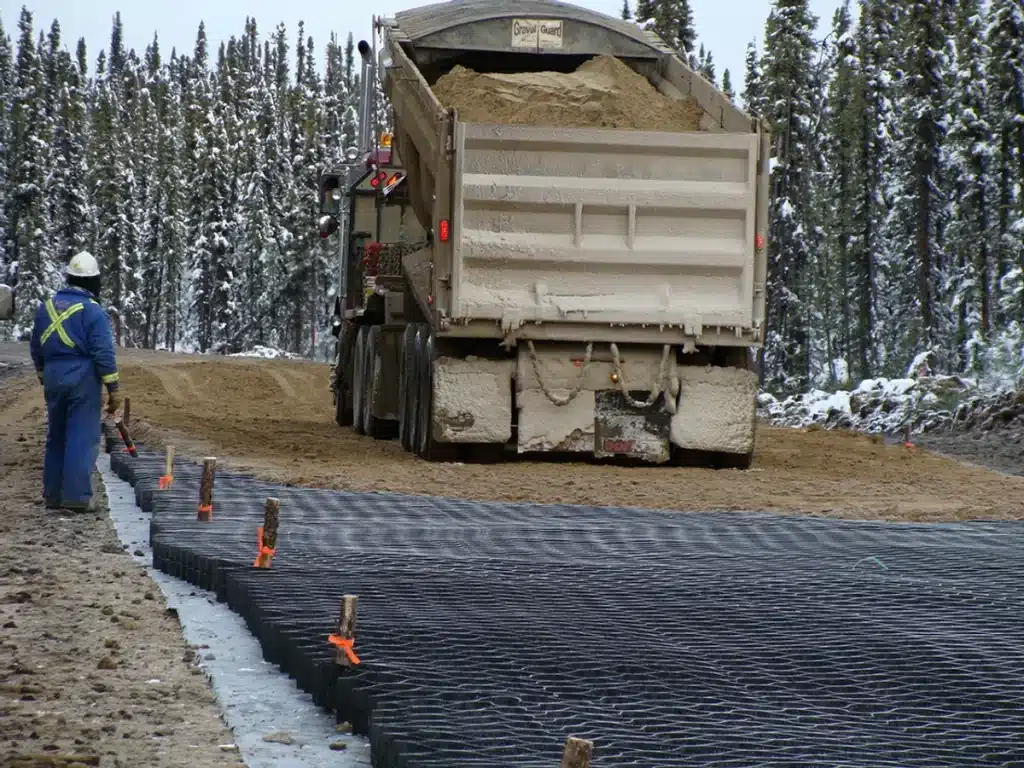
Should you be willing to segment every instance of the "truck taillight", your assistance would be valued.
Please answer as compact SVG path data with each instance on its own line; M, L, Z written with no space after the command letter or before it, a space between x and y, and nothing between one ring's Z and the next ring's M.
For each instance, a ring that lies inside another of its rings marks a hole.
M765 236L761 233L757 233L755 237L755 246L757 250L763 250L765 246Z
M439 226L439 236L441 242L448 242L450 234L449 220L441 220Z

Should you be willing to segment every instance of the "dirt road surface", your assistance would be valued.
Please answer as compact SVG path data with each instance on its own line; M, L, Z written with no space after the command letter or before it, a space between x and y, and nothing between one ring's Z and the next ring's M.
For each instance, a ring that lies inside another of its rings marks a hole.
M404 452L397 441L376 441L335 425L326 365L301 362L235 359L204 360L156 354L125 357L123 381L140 438L158 446L171 441L181 455L215 455L224 463L270 480L317 487L457 496L480 499L654 507L681 510L758 510L852 518L921 521L1024 518L1024 479L1008 477L947 459L923 450L883 444L879 439L842 431L800 431L760 426L753 470L749 472L523 461L495 465L426 463Z
M124 551L106 514L70 515L41 509L42 442L45 434L42 394L28 368L5 356L0 362L0 497L3 501L0 534L0 767L15 768L42 766L94 766L136 768L143 766L189 766L201 768L242 764L237 751L221 749L233 740L219 713L207 679L192 663L195 653L184 641L179 623L167 611L155 582Z

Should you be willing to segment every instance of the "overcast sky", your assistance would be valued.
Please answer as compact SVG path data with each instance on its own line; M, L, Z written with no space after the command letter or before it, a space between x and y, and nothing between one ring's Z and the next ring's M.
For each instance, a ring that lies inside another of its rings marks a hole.
M218 42L243 32L245 16L254 16L262 35L266 35L282 20L293 34L299 20L305 21L307 34L313 34L321 63L323 46L332 30L343 39L351 30L357 39L370 35L372 14L387 15L426 3L430 0L286 0L123 0L0 0L3 25L10 36L17 37L16 23L23 4L34 14L36 26L48 26L57 17L70 50L79 37L86 37L91 64L97 52L108 45L112 15L120 9L128 44L140 52L158 31L163 53L169 54L171 47L192 52L199 20L204 20L214 51ZM765 22L771 6L770 0L691 0L698 40L712 51L719 80L724 69L730 68L736 90L741 90L745 45L754 38L761 44ZM811 9L819 18L819 36L828 31L833 13L842 0L810 0ZM622 0L574 0L576 4L618 17ZM513 8L516 0L507 0Z

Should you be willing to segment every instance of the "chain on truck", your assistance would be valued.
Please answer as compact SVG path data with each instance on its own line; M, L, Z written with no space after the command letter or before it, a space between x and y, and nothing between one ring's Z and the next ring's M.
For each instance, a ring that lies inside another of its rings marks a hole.
M339 238L340 282L333 320L338 349L332 376L337 423L378 439L400 439L404 448L428 460L499 458L507 453L563 453L740 468L749 468L754 448L757 375L753 361L764 335L769 136L761 121L743 112L653 35L633 24L549 0L455 0L374 19L372 42L359 42L363 74L357 144L346 152L347 165L325 171L320 180L321 236ZM599 54L617 57L671 98L694 98L702 110L700 131L672 132L471 123L440 103L430 86L457 64L505 72L568 71ZM374 124L377 73L393 109L393 133L378 136Z

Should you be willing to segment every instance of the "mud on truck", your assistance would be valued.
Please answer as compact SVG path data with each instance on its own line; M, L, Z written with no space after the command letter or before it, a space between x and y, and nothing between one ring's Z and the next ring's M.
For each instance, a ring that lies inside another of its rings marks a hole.
M320 184L321 236L340 235L341 277L333 321L338 353L332 377L338 424L381 439L394 439L426 460L501 458L506 452L574 454L741 468L749 468L754 450L757 377L753 360L764 338L769 136L764 127L691 69L654 35L631 23L552 0L454 0L375 19L373 41L359 43L363 71L358 144L347 152L348 166L323 172ZM392 106L393 131L380 136L373 128L377 74ZM672 122L684 105L695 119Z

